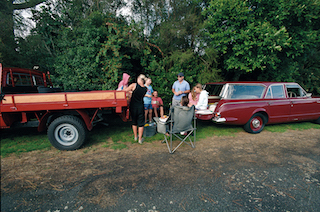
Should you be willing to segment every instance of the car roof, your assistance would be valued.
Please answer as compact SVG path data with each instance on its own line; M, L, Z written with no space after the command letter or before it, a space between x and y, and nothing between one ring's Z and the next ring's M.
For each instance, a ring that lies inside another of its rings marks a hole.
M259 81L227 81L223 82L214 82L206 83L206 85L212 85L210 84L215 85L216 83L216 85L233 84L261 84L267 86L271 85L272 84L280 84L291 83L295 83L293 82L275 82Z

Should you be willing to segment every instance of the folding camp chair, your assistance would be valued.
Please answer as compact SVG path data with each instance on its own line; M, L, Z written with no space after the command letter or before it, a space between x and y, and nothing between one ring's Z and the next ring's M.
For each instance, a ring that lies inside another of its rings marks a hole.
M155 118L155 120L157 123L157 132L164 134L164 141L166 142L169 152L169 153L173 153L184 143L188 144L193 148L195 148L196 136L196 125L195 108L194 106L190 107L182 106L177 106L170 109L170 115L167 121L164 123ZM174 136L180 140L180 143L173 149L172 145L173 137ZM193 136L193 142L191 137Z

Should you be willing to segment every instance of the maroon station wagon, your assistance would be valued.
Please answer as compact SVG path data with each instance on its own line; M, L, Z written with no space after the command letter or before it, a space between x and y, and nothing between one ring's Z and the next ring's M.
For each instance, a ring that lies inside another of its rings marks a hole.
M197 116L199 119L206 120L212 119L215 123L222 123L236 125L243 125L245 130L250 133L257 133L261 132L266 124L270 124L290 122L314 121L320 125L320 97L312 97L312 94L306 92L299 84L291 82L220 82L218 83L209 83L204 86L204 89L209 92L209 109L207 112L197 112Z

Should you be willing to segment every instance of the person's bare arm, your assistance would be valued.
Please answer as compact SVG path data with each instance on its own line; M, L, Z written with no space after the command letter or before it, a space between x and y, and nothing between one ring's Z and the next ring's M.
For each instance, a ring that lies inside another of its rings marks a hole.
M132 92L136 87L136 83L132 83L131 85L124 89L124 91L128 92Z

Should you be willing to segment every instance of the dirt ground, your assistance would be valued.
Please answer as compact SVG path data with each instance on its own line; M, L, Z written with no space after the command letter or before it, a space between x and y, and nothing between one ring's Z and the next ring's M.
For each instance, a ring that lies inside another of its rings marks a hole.
M183 144L174 154L169 154L166 145L157 140L152 143L136 144L129 144L128 149L118 150L111 150L98 145L92 146L87 152L82 149L75 151L61 151L55 150L24 153L18 156L14 155L1 159L1 211L301 211L319 211L320 199L320 129L310 129L308 130L289 130L283 133L275 133L264 131L255 135L244 132L237 133L234 137L223 136L219 138L215 136L197 141L195 149Z

